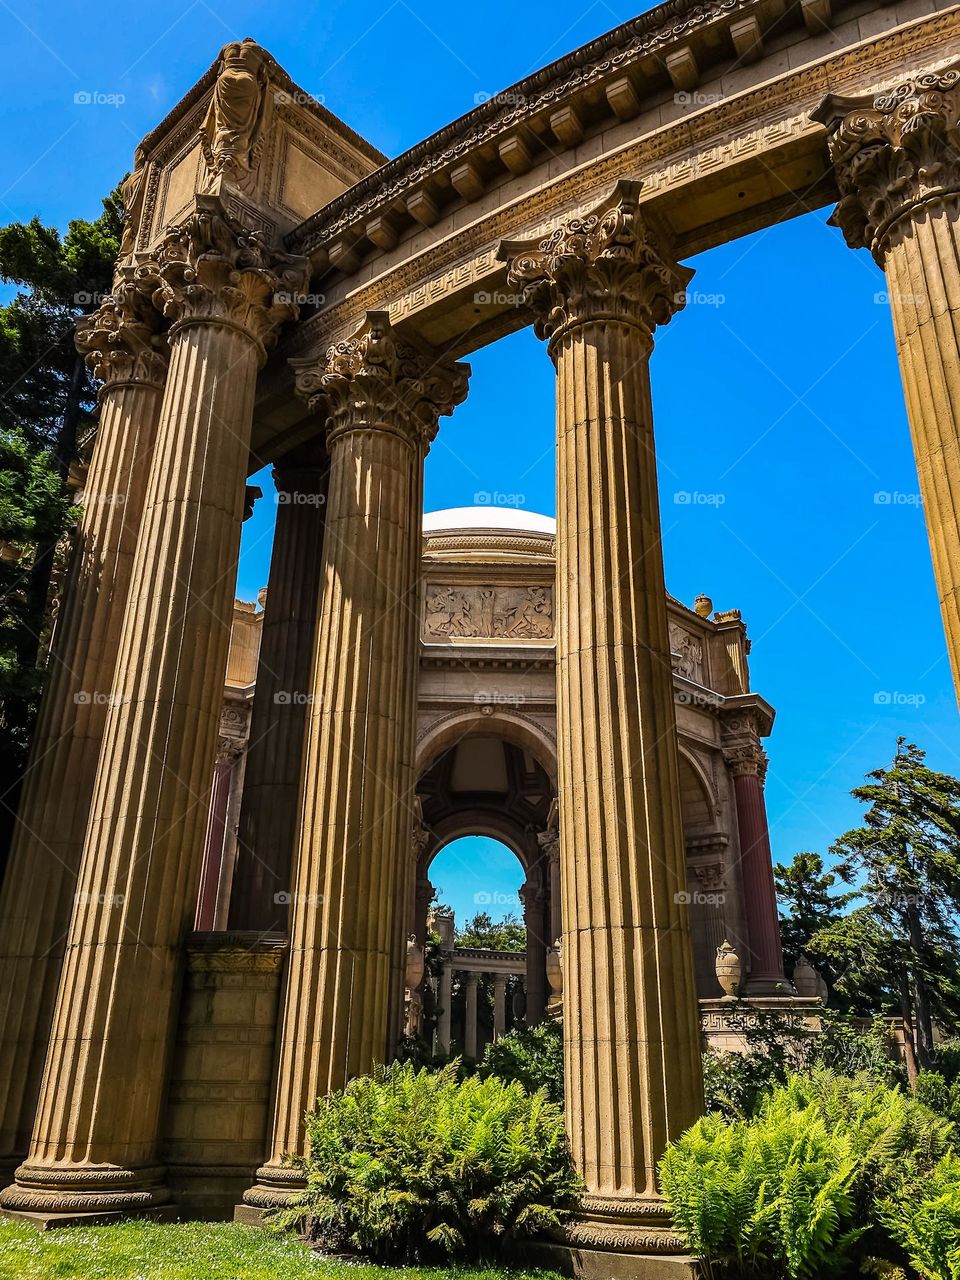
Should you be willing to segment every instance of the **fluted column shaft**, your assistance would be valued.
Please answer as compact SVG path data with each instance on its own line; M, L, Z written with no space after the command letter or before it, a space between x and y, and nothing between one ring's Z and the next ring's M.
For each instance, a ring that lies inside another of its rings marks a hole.
M698 1016L685 897L685 865L648 367L653 329L681 305L688 273L669 263L638 213L636 183L620 183L612 199L535 246L502 246L513 264L510 283L523 285L557 369L557 670L566 1119L574 1160L586 1184L583 1219L566 1232L572 1244L614 1244L633 1251L679 1249L657 1189L656 1165L668 1142L692 1123L702 1107Z
M506 975L496 975L494 979L494 1039L498 1039L506 1032Z
M828 97L813 115L829 129L829 148L842 198L830 222L840 227L851 248L869 248L877 264L886 271L895 338L935 576L955 686L960 697L960 228L960 62L941 71L916 77L877 97L850 98Z
M452 968L449 962L444 962L441 971L438 996L438 1015L436 1035L437 1039L437 1053L442 1056L449 1054L451 1045Z
M559 780L566 1073L569 1125L575 1160L591 1192L617 1199L656 1198L655 1167L668 1142L691 1124L699 1112L699 1040L686 909L678 899L686 885L672 681L666 613L647 358L637 331L605 322L580 327L569 335L557 355L558 383L557 551L559 596L557 649Z
M260 1207L273 1204L289 1190L291 1170L281 1167L284 1154L303 1152L304 1114L323 1096L386 1059L396 989L395 974L406 921L399 922L402 863L409 861L410 830L413 819L412 754L424 457L441 412L449 412L466 391L466 376L458 365L439 389L436 366L399 342L383 313L371 313L358 335L298 374L298 388L329 416L330 471L316 650L310 687L299 839L291 907L289 963L281 1029L270 1159L245 1199Z
M78 342L95 374L105 380L100 396L98 433L84 494L84 506L56 630L8 867L0 897L0 1166L12 1167L26 1152L30 1139L99 754L113 684L120 634L166 372L166 342L156 336L159 317L127 282L120 281L116 294L79 327Z
M465 999L464 1040L464 1057L473 1061L477 1058L478 1042L478 984L479 976L475 973L466 973L464 977Z
M195 926L197 931L204 932L213 930L215 926L228 811L232 780L233 764L229 759L218 759L215 765L207 822Z
M944 628L956 687L960 692L960 195L955 194L949 201L917 210L902 238L885 256L895 337Z
M287 926L293 855L296 842L299 793L307 715L326 514L327 460L325 447L318 440L275 467L278 509L260 646L236 860L229 909L230 929L282 932Z
M291 310L272 303L281 280L267 268L268 254L257 237L249 237L211 203L165 242L144 283L173 318L170 362L113 684L30 1155L1 1201L5 1207L38 1211L139 1210L169 1199L157 1154L181 943L193 924L226 664L257 370L263 356L262 338Z

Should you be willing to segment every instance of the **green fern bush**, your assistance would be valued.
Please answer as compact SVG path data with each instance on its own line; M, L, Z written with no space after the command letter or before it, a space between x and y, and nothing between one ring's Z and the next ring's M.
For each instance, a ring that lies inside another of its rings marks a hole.
M899 1090L879 1085L866 1076L844 1079L822 1069L807 1077L793 1077L765 1097L753 1118L728 1121L717 1115L706 1116L669 1148L661 1164L661 1183L676 1222L711 1277L731 1276L741 1280L806 1280L850 1275L859 1261L889 1242L874 1225L879 1220L878 1201L893 1194L906 1174L916 1178L931 1170L949 1149L951 1126Z
M302 1225L309 1241L326 1250L353 1252L384 1263L487 1255L509 1240L556 1227L578 1203L579 1187L566 1146L562 1110L541 1093L528 1094L519 1083L473 1076L460 1080L456 1061L439 1071L418 1070L409 1061L382 1068L324 1099L307 1118L309 1157L304 1163L308 1189L295 1205L277 1215L278 1226Z
M542 1088L551 1102L562 1104L564 1092L564 1077L562 1027L559 1019L549 1018L533 1027L518 1027L488 1045L477 1072L482 1076L495 1076L504 1081L516 1080L530 1093Z
M883 1221L893 1238L905 1252L911 1265L924 1280L960 1280L960 1156L948 1155L926 1177L903 1187L898 1195L882 1207Z

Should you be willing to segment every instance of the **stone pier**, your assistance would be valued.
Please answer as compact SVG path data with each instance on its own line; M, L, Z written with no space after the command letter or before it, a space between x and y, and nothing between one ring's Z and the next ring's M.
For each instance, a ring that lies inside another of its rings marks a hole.
M691 1124L702 1109L699 1034L685 894L685 855L679 799L676 729L666 611L648 365L655 330L682 305L690 272L675 265L638 207L639 183L620 182L611 198L537 242L502 244L511 286L521 289L557 369L558 798L563 904L562 946L567 1123L574 1161L586 1184L583 1217L564 1232L568 1244L579 1249L615 1247L624 1252L674 1254L682 1249L656 1185L656 1165L668 1142Z
M440 418L465 397L469 370L408 346L393 330L385 313L371 313L353 338L329 350L323 363L300 368L297 387L326 418L330 468L317 646L310 685L303 800L296 875L292 884L290 963L281 1025L276 1103L269 1159L244 1201L261 1209L285 1200L297 1174L283 1165L283 1156L303 1151L304 1116L316 1099L387 1058L393 971L403 960L394 953L401 940L395 925L401 890L398 863L415 817L410 729L415 713L414 683L424 458Z
M218 200L200 198L195 215L169 236L137 276L172 323L170 364L131 577L101 755L30 1152L0 1202L8 1210L38 1214L143 1212L170 1200L158 1149L172 1025L182 966L181 947L195 910L231 618L257 370L264 358L264 344L296 309L275 299L281 288L302 289L303 267L299 260L277 258L221 210Z
M78 329L78 347L103 385L99 394L99 431L84 492L84 506L55 635L47 685L34 737L9 865L0 896L0 1173L10 1174L29 1146L77 880L102 739L112 696L122 626L167 369L168 352L161 317L134 282L131 271L120 272L113 294Z

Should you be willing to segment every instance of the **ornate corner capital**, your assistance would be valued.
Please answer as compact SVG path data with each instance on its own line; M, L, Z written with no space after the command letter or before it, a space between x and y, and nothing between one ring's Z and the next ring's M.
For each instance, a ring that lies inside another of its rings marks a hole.
M248 230L225 210L217 197L197 196L195 211L183 224L170 228L152 257L136 269L138 285L150 295L156 308L172 321L171 336L189 324L219 324L236 329L257 344L261 364L281 325L299 315L299 300L309 279L308 260L272 250L261 232Z
M898 242L905 219L917 208L960 195L960 67L952 67L905 81L885 94L850 97L827 96L811 116L828 129L828 147L841 197L829 223L840 228L850 248L868 248L882 269L888 249Z
M703 864L695 864L690 866L690 870L699 883L701 890L707 893L723 892L727 889L726 876L726 864L722 861Z
M508 262L508 285L521 291L526 305L534 312L536 334L547 341L552 355L565 333L584 323L600 321L627 322L639 330L648 344L652 344L653 332L686 304L685 290L694 272L675 263L642 213L639 203L640 181L618 181L612 193L588 214L569 219L544 240L501 242L497 257Z
M760 776L761 772L763 752L759 746L747 743L728 744L723 747L723 759L733 776Z
M221 736L218 740L216 764L234 766L243 756L247 747L246 739L229 736Z
M297 390L312 410L321 412L327 419L329 446L346 432L375 427L394 431L426 450L436 435L440 416L448 416L466 397L471 366L425 351L404 341L392 326L387 312L369 312L353 337L328 348L322 360L290 361L295 370Z
M105 298L96 311L79 319L76 326L75 344L93 374L105 384L102 391L119 385L132 383L162 388L166 377L169 351L165 338L160 334L161 318L131 279L118 279L112 294Z

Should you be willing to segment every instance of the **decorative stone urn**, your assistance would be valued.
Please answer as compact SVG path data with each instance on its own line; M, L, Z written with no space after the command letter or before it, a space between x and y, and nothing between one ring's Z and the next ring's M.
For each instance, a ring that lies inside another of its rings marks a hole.
M739 957L727 940L717 949L716 972L717 978L726 998L733 999L739 991L742 973L742 965Z
M409 991L413 992L418 990L422 981L425 969L425 958L423 948L419 945L416 935L412 934L408 937L406 951L405 983Z
M421 1028L423 1003L419 989L423 979L425 970L425 956L415 934L408 937L406 951L405 983L406 987L406 1009L405 1030L408 1035L417 1035Z
M512 1001L512 1009L515 1022L518 1023L525 1021L527 1001L526 994L522 986L517 986L513 992Z
M798 962L793 971L793 981L798 997L815 998L820 995L820 987L819 978L816 970L810 963L806 956L801 955Z
M552 947L548 948L546 955L546 974L549 990L549 997L547 1007L547 1012L555 1017L561 1011L563 986L561 958L561 942L558 938Z
M713 610L713 602L711 598L704 594L699 594L695 599L694 606L694 610L699 617L703 618L708 618Z

